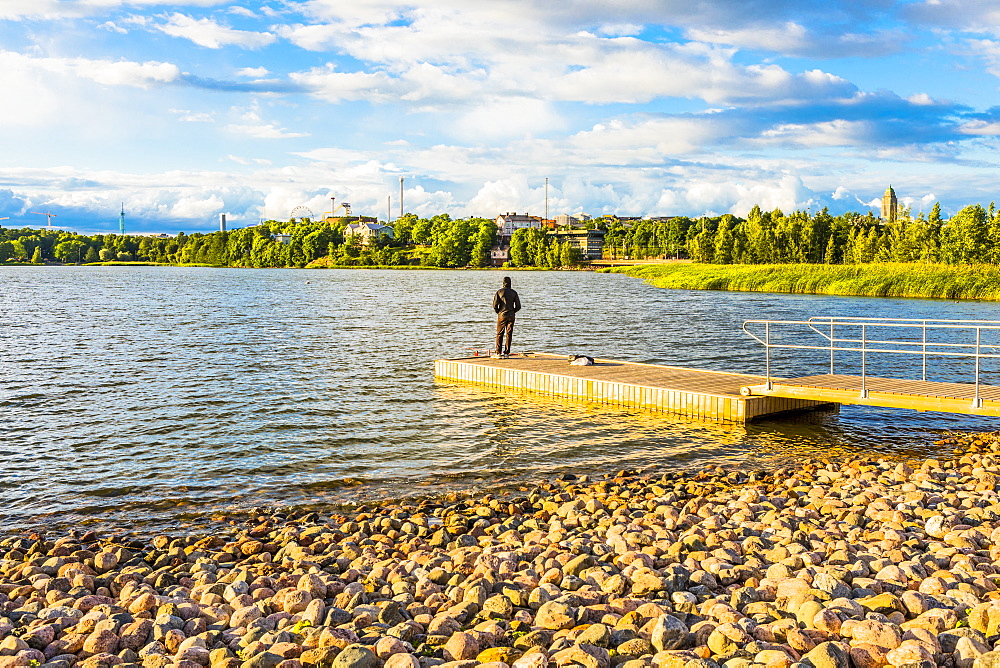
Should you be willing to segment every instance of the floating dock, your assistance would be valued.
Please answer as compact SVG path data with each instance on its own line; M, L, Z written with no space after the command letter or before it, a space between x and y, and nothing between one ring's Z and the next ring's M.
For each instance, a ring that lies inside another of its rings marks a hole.
M807 410L831 406L830 401L768 396L743 396L740 389L765 384L766 377L599 359L592 366L574 366L569 364L566 356L531 354L503 359L476 357L436 360L434 368L435 377L442 380L463 382L499 389L509 389L570 398L582 401L653 412L668 413L697 419L731 423L745 423L758 418L786 412Z

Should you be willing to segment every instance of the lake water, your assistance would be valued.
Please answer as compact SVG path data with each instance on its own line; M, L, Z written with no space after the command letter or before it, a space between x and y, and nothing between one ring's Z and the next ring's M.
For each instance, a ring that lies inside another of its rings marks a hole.
M551 477L564 472L599 474L627 467L685 468L710 463L759 467L811 456L882 453L893 458L934 452L933 440L950 430L994 430L996 420L850 407L839 412L769 420L747 426L723 426L433 381L432 361L491 343L494 316L489 303L502 275L491 271L257 270L150 267L3 267L0 278L0 528L87 526L162 529L201 526L212 515L266 506L327 508L346 502L484 488ZM513 282L525 305L516 325L514 348L762 374L764 353L739 330L744 319L840 315L930 318L995 318L998 304L662 290L628 277L580 272L512 272Z

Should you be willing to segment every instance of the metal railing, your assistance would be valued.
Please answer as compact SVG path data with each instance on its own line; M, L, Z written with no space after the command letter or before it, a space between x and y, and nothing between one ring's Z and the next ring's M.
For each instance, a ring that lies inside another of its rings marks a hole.
M990 341L984 342L983 332L1000 331L1000 321L985 320L912 319L817 316L804 320L748 320L743 323L743 331L765 346L767 390L773 389L771 369L771 348L784 349L829 351L831 375L835 373L836 353L861 353L861 398L868 398L868 358L870 354L921 355L922 380L927 380L927 357L960 357L973 359L975 365L974 376L975 392L973 406L979 409L982 405L980 394L982 359L1000 359L997 345ZM772 330L796 325L802 328L791 332L814 333L826 341L821 345L811 345L804 343L775 342ZM889 334L875 334L878 338L868 338L871 331L881 332L892 330L919 330L919 340L910 340ZM967 342L962 336L955 340L944 341L928 338L928 334L940 331L953 331L969 334ZM762 325L764 329L762 336L749 328Z

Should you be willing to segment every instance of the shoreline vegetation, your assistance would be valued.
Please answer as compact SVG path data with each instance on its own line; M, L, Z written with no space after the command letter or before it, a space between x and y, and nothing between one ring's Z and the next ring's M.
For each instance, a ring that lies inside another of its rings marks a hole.
M930 298L956 300L1000 301L1000 267L993 265L955 265L912 263L873 263L861 265L784 264L736 265L692 264L670 264L607 268L598 270L602 273L618 273L642 279L655 287L673 289L735 291L905 298Z
M12 533L0 539L0 661L5 666L161 668L431 668L584 666L588 668L830 668L939 665L954 668L987 668L1000 660L1000 566L1000 495L1000 442L996 433L948 437L937 445L954 448L952 458L900 462L861 457L836 462L808 460L786 469L755 471L714 467L662 475L629 470L597 477L568 475L511 493L361 506L335 514L262 512L207 533L143 537L118 532Z

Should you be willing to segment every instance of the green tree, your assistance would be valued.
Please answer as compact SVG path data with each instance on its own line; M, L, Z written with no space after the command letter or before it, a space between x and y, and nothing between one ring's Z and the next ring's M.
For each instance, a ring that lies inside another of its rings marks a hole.
M531 265L531 258L528 251L528 238L529 228L521 228L514 231L511 236L509 258L510 265L516 267Z
M85 245L82 241L72 238L58 243L54 248L54 254L57 260L65 263L74 262L79 262L82 258L82 250Z
M32 264L41 264L43 261L41 251L41 247L37 245L34 249L31 259Z
M98 253L94 247L89 246L84 257L84 263L93 263L99 261L99 257Z

